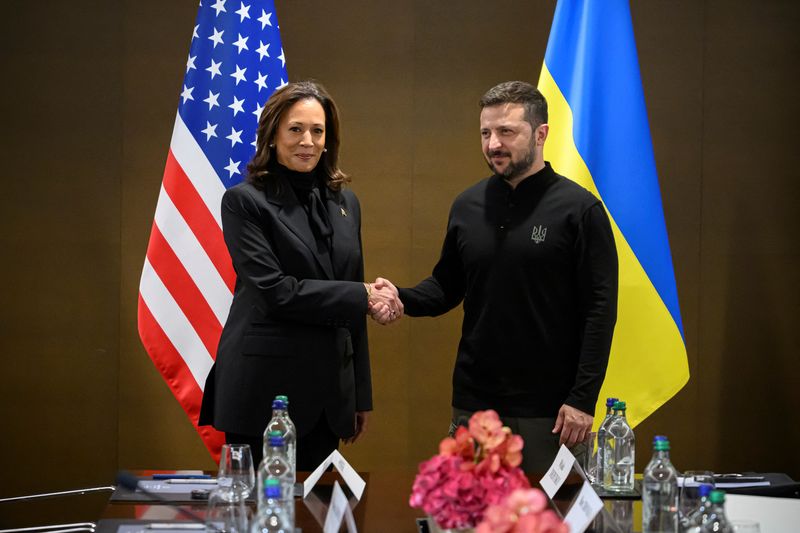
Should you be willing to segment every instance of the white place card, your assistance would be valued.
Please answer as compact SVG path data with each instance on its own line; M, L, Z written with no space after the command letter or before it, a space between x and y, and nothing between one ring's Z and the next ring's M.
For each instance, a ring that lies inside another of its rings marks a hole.
M334 467L340 473L348 487L355 496L357 500L361 500L366 483L356 471L341 454L337 449L332 452L332 463Z
M356 499L361 500L366 483L341 454L338 450L334 450L314 471L303 483L303 498L306 498L326 469L332 464L335 469L340 473L343 479L356 498Z
M544 476L539 482L547 495L551 499L563 484L573 466L577 462L574 456L565 445L561 445L558 453L553 463Z
M349 533L357 533L354 518L348 501L343 491L337 481L335 480L330 504L328 510L323 528L323 533L338 533L344 518L347 525L347 529Z
M563 521L570 527L570 533L581 533L587 529L596 516L603 509L603 502L592 487L588 481L584 481L582 488Z

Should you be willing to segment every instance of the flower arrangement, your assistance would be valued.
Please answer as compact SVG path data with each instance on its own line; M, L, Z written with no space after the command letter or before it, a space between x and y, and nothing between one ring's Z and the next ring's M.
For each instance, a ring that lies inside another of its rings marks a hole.
M471 528L482 521L488 506L500 506L494 513L500 518L506 497L517 489L530 489L530 482L519 467L522 459L523 439L502 424L497 413L492 410L476 412L469 421L469 428L459 427L454 436L443 439L439 446L439 454L420 464L419 470L414 482L409 502L412 507L422 509L435 520L438 526L445 528ZM508 508L508 512L522 511L515 501L513 508ZM481 531L496 531L485 528Z

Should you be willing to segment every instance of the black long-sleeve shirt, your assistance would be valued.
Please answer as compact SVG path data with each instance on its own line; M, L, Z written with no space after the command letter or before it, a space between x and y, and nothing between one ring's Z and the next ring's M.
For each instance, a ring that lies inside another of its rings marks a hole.
M545 168L520 182L514 190L502 177L494 176L481 181L458 196L452 206L441 256L431 276L413 288L399 290L409 316L439 316L463 302L464 318L453 379L453 406L468 410L495 409L503 416L554 417L563 403L592 415L604 379L616 317L618 278L617 254L610 224L602 203L586 189L555 173L547 162Z

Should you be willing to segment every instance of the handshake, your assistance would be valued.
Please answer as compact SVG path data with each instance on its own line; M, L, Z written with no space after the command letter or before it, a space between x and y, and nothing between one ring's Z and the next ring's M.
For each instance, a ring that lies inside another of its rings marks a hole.
M399 297L398 290L390 281L379 277L372 283L365 283L369 297L368 298L368 314L381 325L387 325L395 321L400 319L403 315L404 306Z

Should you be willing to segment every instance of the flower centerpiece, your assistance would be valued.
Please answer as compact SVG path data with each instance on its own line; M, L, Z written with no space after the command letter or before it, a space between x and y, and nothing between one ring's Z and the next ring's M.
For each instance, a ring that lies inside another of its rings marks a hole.
M541 491L530 489L530 482L519 467L522 460L523 439L504 426L495 410L478 411L471 417L468 428L459 427L453 436L441 440L438 454L421 464L413 485L409 503L412 507L423 509L442 528L472 528L484 521L479 532L562 531L558 529L494 529L494 524L505 524L530 515L542 516L546 524L560 524L558 518L545 513L546 499ZM492 509L492 521L485 520L487 508ZM513 493L518 495L512 500L506 500ZM516 489L529 489L515 493Z

